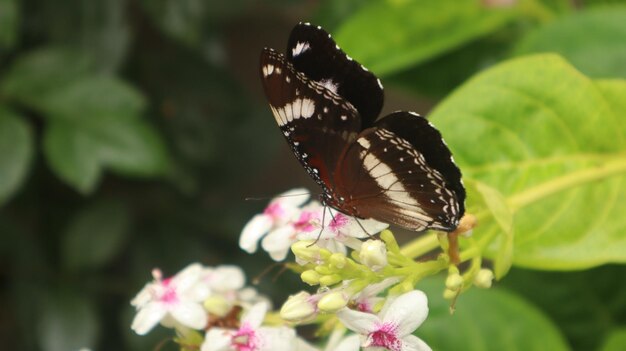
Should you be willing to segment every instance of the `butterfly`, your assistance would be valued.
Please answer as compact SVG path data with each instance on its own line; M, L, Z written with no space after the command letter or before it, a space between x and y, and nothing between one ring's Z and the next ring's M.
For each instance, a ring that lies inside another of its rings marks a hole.
M398 111L379 118L384 99L383 86L377 77L342 51L329 34L320 27L300 22L293 29L288 40L286 56L270 48L263 49L260 59L260 75L265 94L277 123L297 159L322 190L321 200L323 204L351 216L394 224L415 231L433 229L450 232L456 229L464 212L465 191L461 178L461 173L440 133L428 120L414 112Z

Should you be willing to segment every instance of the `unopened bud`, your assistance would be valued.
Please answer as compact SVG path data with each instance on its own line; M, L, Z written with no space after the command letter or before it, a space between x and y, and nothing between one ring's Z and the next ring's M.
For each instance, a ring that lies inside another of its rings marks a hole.
M226 315L230 311L232 307L224 297L218 295L214 295L206 299L203 304L204 308L210 313L217 316L222 317Z
M342 281L342 276L338 274L329 274L331 275L326 275L322 276L319 280L320 285L325 286L330 286Z
M339 269L342 269L346 264L346 257L344 254L340 253L333 253L330 258L329 260L331 265Z
M320 247L315 244L313 240L302 240L292 244L291 249L295 256L300 260L306 263L317 263L321 260Z
M448 300L452 300L453 299L458 295L459 291L458 290L454 291L456 290L447 289L447 287L444 291L443 295L444 299Z
M474 285L480 288L489 288L491 287L494 276L493 272L489 269L481 269L476 275L474 279Z
M387 250L385 244L380 240L372 240L370 239L363 243L359 255L360 262L364 264L368 267L374 271L382 270L387 264Z
M446 288L455 291L459 290L463 283L464 282L462 276L457 273L451 273L453 274L449 274L445 282L445 284Z
M311 300L311 295L308 293L303 291L295 295L291 295L283 305L280 311L280 317L286 321L297 322L302 322L314 317L316 314L316 306Z
M331 312L329 313L335 312L339 310L347 305L348 301L343 295L342 293L338 292L333 292L328 294L321 298L317 305L320 310L326 312Z
M320 274L318 273L314 270L307 270L303 272L302 272L300 276L303 282L304 282L312 286L317 285L320 283Z

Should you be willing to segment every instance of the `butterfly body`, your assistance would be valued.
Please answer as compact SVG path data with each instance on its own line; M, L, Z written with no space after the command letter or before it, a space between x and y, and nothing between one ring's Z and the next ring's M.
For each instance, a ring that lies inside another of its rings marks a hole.
M286 56L267 48L262 51L260 70L264 90L276 121L296 157L311 177L322 189L321 202L346 214L360 218L371 218L417 231L430 228L447 231L455 230L464 211L465 192L461 180L461 174L439 132L424 118L415 113L399 111L378 119L384 98L382 85L378 78L343 52L326 32L319 27L301 23L294 28L289 39Z

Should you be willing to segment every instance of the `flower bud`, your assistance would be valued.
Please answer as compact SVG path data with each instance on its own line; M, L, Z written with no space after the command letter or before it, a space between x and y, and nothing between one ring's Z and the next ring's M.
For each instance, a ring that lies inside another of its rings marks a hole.
M455 291L459 290L463 283L463 279L460 274L456 273L451 273L453 274L449 274L445 282L445 284L446 288Z
M315 305L312 301L311 296L309 293L303 291L295 295L291 295L283 305L280 311L280 317L286 321L297 322L302 322L314 317L315 317L317 311Z
M318 308L322 311L331 313L335 312L339 310L347 305L348 301L341 292L332 292L322 297L318 303Z
M494 276L493 272L489 269L480 269L479 271L474 278L474 285L480 288L489 288L491 287Z
M291 249L295 256L302 261L306 263L317 263L321 260L320 247L315 244L314 240L302 240L292 244Z
M214 295L206 299L203 304L204 308L210 313L217 316L222 317L228 313L232 307L224 297L218 295Z
M374 271L379 271L387 265L387 250L385 244L380 240L372 240L370 239L363 243L359 255L360 262L364 264L368 267Z
M444 299L448 300L452 300L453 299L458 295L459 291L457 290L453 290L446 288L444 291L443 295Z
M320 285L325 286L330 286L342 281L342 276L338 274L329 274L331 275L326 275L322 276L319 280Z
M339 269L342 269L346 264L346 257L344 254L338 253L333 253L330 258L329 260L331 265Z
M303 272L302 272L300 276L303 282L304 282L312 286L317 285L320 283L320 274L318 273L314 270L307 270Z

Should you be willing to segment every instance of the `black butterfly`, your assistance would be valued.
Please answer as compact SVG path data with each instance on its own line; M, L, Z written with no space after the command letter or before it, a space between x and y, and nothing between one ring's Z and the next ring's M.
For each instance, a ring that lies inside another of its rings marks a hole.
M454 231L464 213L465 192L461 179L461 174L439 132L424 118L415 113L399 111L377 119L382 107L384 98L382 85L377 77L342 51L322 28L301 22L293 29L289 38L286 57L267 47L261 52L260 71L264 90L275 118L294 154L309 174L323 188L322 203L349 215L359 218L371 218L417 231L429 228L446 231Z

